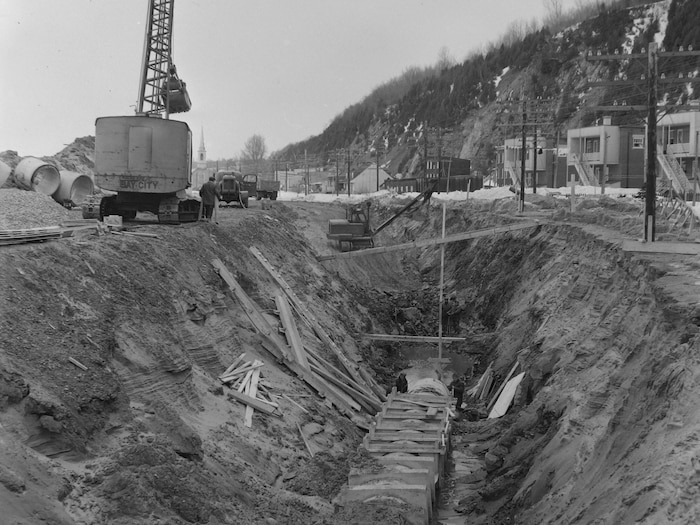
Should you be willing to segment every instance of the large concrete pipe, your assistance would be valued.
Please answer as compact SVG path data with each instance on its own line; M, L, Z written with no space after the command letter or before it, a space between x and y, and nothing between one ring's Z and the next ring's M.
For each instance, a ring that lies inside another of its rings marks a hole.
M87 175L75 172L64 170L60 170L60 183L58 188L53 195L54 200L61 204L71 203L75 205L81 205L93 194L94 188L94 184L91 178Z
M0 161L0 187L2 187L8 179L11 172L12 171L9 165L8 165L2 161Z
M26 157L21 160L19 164L15 167L14 174L15 181L21 188L49 195L55 193L59 186L60 182L60 174L58 169L52 165L45 162L40 159L32 157Z

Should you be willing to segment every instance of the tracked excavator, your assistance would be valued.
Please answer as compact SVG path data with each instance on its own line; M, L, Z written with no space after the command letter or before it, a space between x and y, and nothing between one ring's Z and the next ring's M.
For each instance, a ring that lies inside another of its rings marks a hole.
M400 216L408 211L421 201L426 202L437 188L438 178L431 182L426 190L419 194L403 207L373 230L370 221L370 201L349 206L346 210L346 219L329 219L327 238L331 241L336 241L341 252L374 247L374 236L392 223Z
M87 203L83 206L83 217L103 219L107 215L120 215L124 220L135 219L137 212L155 213L161 223L173 223L197 221L199 212L199 201L187 197L185 190L191 185L192 147L192 133L187 123L170 119L170 114L188 112L191 107L191 101L184 81L180 79L172 58L172 47L174 0L149 0L141 75L135 115L102 117L96 119L94 183L108 194L97 202Z

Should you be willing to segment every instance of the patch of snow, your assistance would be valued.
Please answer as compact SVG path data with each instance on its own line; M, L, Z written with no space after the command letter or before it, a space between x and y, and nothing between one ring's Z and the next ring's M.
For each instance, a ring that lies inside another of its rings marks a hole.
M668 23L668 11L672 0L666 0L661 2L658 2L652 5L651 10L658 21L659 25L659 30L654 37L654 41L661 47L664 38Z
M500 75L495 77L494 81L494 85L497 89L503 77L510 70L510 66L504 67Z
M301 193L287 192L283 191L279 193L278 200L285 201L323 202L328 203L338 202L357 203L370 198L386 201L411 199L418 196L419 192L411 192L399 194L388 190L381 190L377 192L364 194L332 194L314 193L307 195ZM480 189L469 193L462 191L453 191L446 193L433 193L431 199L437 201L465 201L469 199L494 200L517 197L508 187L497 187ZM605 195L612 197L632 196L640 190L636 188L623 188L605 187ZM537 193L541 195L567 196L571 194L571 187L551 188L537 188ZM576 185L575 190L576 195L601 195L600 187ZM527 189L526 193L531 193L532 189Z

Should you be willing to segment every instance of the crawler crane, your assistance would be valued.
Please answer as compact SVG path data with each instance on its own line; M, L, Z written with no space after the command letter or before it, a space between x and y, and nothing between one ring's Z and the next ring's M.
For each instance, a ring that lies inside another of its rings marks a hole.
M97 117L95 139L95 184L110 194L100 200L99 207L83 208L83 216L87 218L96 216L119 215L126 219L133 219L139 211L155 213L161 223L177 223L198 220L199 202L186 196L185 190L190 186L192 158L192 134L187 123L169 119L170 114L190 111L191 105L185 82L180 79L172 59L172 33L174 0L149 0L144 49L139 90L135 116Z

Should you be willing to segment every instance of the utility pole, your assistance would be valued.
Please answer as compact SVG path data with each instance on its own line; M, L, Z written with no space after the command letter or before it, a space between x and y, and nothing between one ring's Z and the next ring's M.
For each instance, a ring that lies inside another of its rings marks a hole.
M351 160L351 149L350 147L348 151L347 162L347 194L349 198L351 194L350 183Z
M305 195L308 195L309 183L308 159L307 154L307 150L305 149L304 161L305 169Z
M655 220L656 198L656 106L657 102L656 97L657 49L657 43L650 43L649 47L648 62L648 74L649 78L648 91L648 127L646 179L647 186L646 191L645 223L644 236L645 241L655 242Z
M335 188L335 192L336 196L338 196L339 190L339 150L336 150L336 171Z
M560 133L561 132L557 131L556 136L556 143L553 151L554 155L553 166L552 173L553 171L553 177L551 187L554 188L558 177L559 153L559 149Z
M437 177L438 181L437 183L438 193L440 190L440 180L442 177L442 162L441 153L442 138L441 129L442 128L438 127L437 132Z
M533 135L534 135L533 142L533 152L534 156L533 161L533 193L536 193L537 183L537 157L538 153L537 134L537 127L535 124Z
M424 179L427 185L428 171L428 122L426 119L424 122ZM421 192L426 189L427 188L422 188Z
M520 192L518 209L519 213L523 213L525 205L524 195L525 191L525 184L526 168L525 164L526 160L526 132L527 112L525 99L521 97L522 99L522 134L521 141L522 139L521 150L521 171Z

